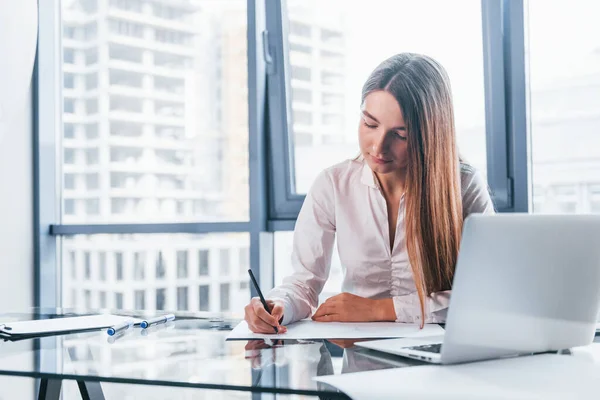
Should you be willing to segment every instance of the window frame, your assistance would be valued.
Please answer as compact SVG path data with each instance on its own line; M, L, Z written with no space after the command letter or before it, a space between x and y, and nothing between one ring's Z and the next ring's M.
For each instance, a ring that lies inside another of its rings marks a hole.
M481 0L486 133L487 181L497 210L501 212L526 212L530 210L529 179L531 170L528 154L530 139L529 123L527 119L529 102L526 78L525 47L524 0ZM269 181L271 205L269 210L271 223L282 228L288 227L297 217L305 197L295 193L293 133L291 122L291 67L289 61L289 51L286 1L266 0L267 6L268 51L267 56L269 92L269 142L270 158Z
M33 124L34 192L34 242L35 250L34 304L39 307L58 307L61 303L60 282L61 272L59 266L60 248L57 243L58 239L74 235L179 233L188 234L231 233L250 233L249 265L263 288L272 285L272 265L264 264L266 257L260 257L259 247L268 246L268 217L265 206L267 202L265 113L266 107L266 65L263 58L262 45L262 33L265 29L265 4L263 0L247 0L248 83L249 131L249 155L250 221L162 223L82 224L61 224L61 194L62 176L58 165L63 150L61 134L63 101L62 90L62 32L60 0L41 1L38 11L39 16L38 51L36 57L32 81L34 96ZM261 280L261 269L266 272Z

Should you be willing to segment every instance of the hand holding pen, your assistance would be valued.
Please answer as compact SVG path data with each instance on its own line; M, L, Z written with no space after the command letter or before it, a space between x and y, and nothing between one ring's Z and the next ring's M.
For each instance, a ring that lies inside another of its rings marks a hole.
M248 270L252 283L260 298L253 298L250 303L245 308L245 319L248 324L249 329L253 332L258 333L269 333L273 332L282 334L286 332L287 328L280 325L280 320L283 316L283 306L278 302L265 299L251 270Z

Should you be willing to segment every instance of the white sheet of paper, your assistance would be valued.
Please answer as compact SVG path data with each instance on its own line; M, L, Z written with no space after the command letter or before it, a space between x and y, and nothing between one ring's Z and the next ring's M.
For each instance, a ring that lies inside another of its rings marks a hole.
M597 396L598 386L600 379L600 365L574 356L550 354L539 355L447 366L423 366L400 368L318 377L313 379L334 386L355 400L367 399L372 400L399 398L426 400L453 399L459 400L481 399L568 399L591 398Z
M435 336L444 334L444 329L436 324L426 324L423 329L419 329L419 325L390 322L377 322L355 323L329 322L315 322L310 319L306 319L288 325L286 334L259 334L251 332L245 321L240 322L231 332L227 337L227 340L275 339L346 339L379 338L418 337Z
M98 329L107 328L128 320L133 320L136 324L142 320L129 317L107 314L101 315L83 316L49 319L0 323L0 332L11 335L25 335L74 331L79 331L89 329Z

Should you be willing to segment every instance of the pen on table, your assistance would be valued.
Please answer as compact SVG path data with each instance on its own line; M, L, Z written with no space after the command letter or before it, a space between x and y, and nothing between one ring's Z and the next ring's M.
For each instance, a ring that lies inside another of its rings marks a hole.
M175 323L169 322L162 324L153 326L149 328L143 329L140 330L140 335L145 337L146 336L153 334L151 333L162 331L168 329L173 328L174 324Z
M164 323L175 320L175 315L173 314L169 314L162 316L153 318L145 320L143 320L140 324L141 327L145 329L152 326L159 324Z
M118 333L122 332L128 329L134 325L134 321L132 320L128 320L118 324L117 324L107 329L107 333L109 336L113 336Z
M258 294L262 304L264 308L270 316L272 314L271 313L265 299L251 270L252 269L247 269L254 287L256 290ZM275 325L273 328L274 328L275 333L279 333L278 329Z

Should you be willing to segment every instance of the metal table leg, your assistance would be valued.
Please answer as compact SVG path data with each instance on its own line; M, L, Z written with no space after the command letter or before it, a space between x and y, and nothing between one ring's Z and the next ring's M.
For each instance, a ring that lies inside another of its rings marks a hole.
M77 383L83 400L105 400L105 399L100 382L95 382L79 381L78 379Z
M60 396L62 384L62 380L58 380L52 379L42 378L40 382L40 386L39 391L38 400L60 400Z

